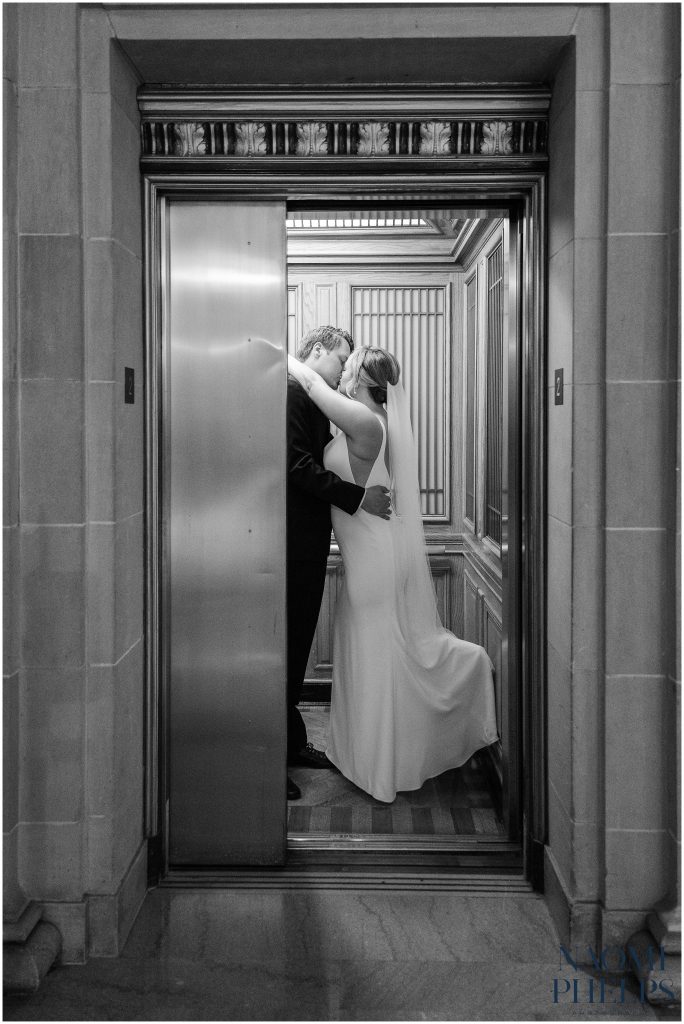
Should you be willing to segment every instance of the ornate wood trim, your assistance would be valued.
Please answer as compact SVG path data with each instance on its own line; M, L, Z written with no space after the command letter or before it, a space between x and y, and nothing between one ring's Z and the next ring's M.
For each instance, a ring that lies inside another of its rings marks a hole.
M143 88L140 92L142 160L146 167L177 161L214 164L221 161L350 159L379 160L446 159L471 162L512 160L517 166L547 162L548 91L519 90L509 93L456 91L377 95L357 92L281 93L275 91L247 94L243 91L206 93L200 90L181 94Z

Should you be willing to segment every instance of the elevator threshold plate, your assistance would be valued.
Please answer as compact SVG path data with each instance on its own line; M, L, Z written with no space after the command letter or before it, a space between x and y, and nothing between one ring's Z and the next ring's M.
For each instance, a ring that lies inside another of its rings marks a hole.
M455 891L499 898L507 896L542 898L525 878L495 874L474 874L415 872L393 872L309 871L278 869L248 870L229 871L202 870L172 871L159 883L163 887L201 889L207 888L228 889L263 889L296 890L302 889L376 891Z
M331 833L326 835L318 836L307 833L288 832L288 850L325 851L374 851L380 851L393 854L400 851L406 852L435 853L439 852L452 853L461 851L469 853L511 853L519 851L519 846L513 843L505 836L462 835L458 836L419 835Z

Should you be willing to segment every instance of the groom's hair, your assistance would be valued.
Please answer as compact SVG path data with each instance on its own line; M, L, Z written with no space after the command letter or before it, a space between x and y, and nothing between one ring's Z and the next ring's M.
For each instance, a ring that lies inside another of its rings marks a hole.
M301 361L305 361L318 342L329 351L336 349L341 342L345 341L349 344L350 350L354 350L354 342L352 336L346 331L334 326L329 325L318 327L306 333L300 341L297 351L297 358Z

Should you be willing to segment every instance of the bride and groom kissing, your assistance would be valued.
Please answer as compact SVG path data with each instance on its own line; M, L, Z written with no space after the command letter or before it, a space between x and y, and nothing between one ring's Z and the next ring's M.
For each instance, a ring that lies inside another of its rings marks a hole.
M334 769L379 801L392 802L399 791L419 789L426 780L465 763L479 749L497 740L492 666L485 650L454 635L441 625L425 551L418 480L417 455L399 362L388 350L372 347L356 348L348 331L325 325L308 332L300 341L296 358L288 356L287 429L288 766ZM333 635L333 672L328 746L324 753L310 744L298 705L324 590L331 525L340 549L345 574L336 607ZM287 795L292 800L300 798L299 786L288 776ZM340 429L332 439L330 421Z

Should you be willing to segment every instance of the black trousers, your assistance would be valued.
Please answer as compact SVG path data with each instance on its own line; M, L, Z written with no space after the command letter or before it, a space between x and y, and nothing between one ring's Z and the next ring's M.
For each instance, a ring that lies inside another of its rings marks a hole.
M326 577L327 555L318 561L300 561L287 559L287 630L288 654L288 758L296 754L307 742L306 727L297 705L300 700L307 663L313 640L320 610Z

